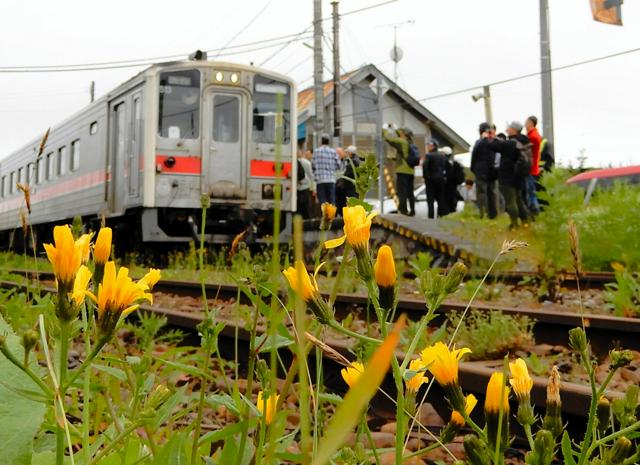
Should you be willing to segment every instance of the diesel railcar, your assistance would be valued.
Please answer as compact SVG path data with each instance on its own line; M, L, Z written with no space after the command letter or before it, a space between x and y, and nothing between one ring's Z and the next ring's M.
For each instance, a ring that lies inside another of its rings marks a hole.
M42 241L53 223L68 222L79 215L88 224L106 218L107 223L115 228L120 240L138 240L144 242L175 242L191 240L200 229L201 208L204 196L210 204L205 227L205 239L210 242L227 242L236 234L250 227L257 242L272 233L275 201L280 201L283 236L290 227L290 214L296 206L296 165L295 161L296 95L295 84L287 77L255 67L228 63L190 59L151 66L51 130L44 152L38 157L39 139L0 160L0 235L3 243L9 243L9 234L20 226L20 210L24 208L24 198L16 183L30 185L32 209L29 221Z

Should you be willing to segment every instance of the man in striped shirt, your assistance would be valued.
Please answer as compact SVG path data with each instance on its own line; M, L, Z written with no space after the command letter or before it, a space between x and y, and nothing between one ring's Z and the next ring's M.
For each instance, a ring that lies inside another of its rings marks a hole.
M324 133L321 137L321 146L314 150L312 162L318 200L320 204L327 203L336 204L335 188L336 178L336 172L341 169L341 161L337 151L329 146L330 140L330 136Z

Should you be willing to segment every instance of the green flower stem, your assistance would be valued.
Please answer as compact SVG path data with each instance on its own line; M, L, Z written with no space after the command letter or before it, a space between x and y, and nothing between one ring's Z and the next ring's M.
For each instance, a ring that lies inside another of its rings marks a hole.
M584 465L589 457L589 451L592 450L593 444L593 436L595 421L597 414L597 403L598 401L595 376L588 350L584 350L580 354L582 362L587 372L589 377L592 394L588 418L588 423L584 439L582 443L581 450L577 464L580 465Z
M436 442L435 443L404 456L404 460L416 457L427 453L440 447L441 443Z
M334 320L330 320L328 323L328 326L336 331L352 338L358 339L363 342L379 345L382 344L382 341L378 339L372 338L368 336L354 332L344 327Z
M477 435L486 440L486 434L484 430L477 425L470 417L466 412L467 411L459 411L459 412L464 419L467 425L469 425L474 431Z
M410 344L406 352L405 356L400 369L405 370L410 361L422 334L423 334L426 328L429 321L428 314L422 317L415 335Z
M343 253L342 257L343 257L338 269L335 280L329 299L328 306L332 309L335 302L339 284L342 280L347 260L351 248L348 242L345 242Z
M626 435L639 429L640 429L640 421L637 421L631 425L627 427L610 434L596 441L592 444L590 448L586 449L583 449L587 452L587 456L590 457L597 447L598 447L612 441L620 436Z
M139 422L134 422L128 427L122 430L114 439L109 445L102 449L100 453L96 455L90 463L90 465L98 464L103 457L104 457L112 450L122 441L130 434L142 424Z
M93 361L101 351L106 344L109 340L108 336L107 337L100 338L87 358L83 362L70 376L66 381L65 385L61 385L63 390L66 391L73 383Z
M531 425L527 424L523 425L522 425L526 435L529 445L531 451L534 451L535 447L534 440L532 433Z
M366 421L366 418L363 417L362 421L362 425L365 433L371 446L371 450L373 454L375 461L376 465L381 465L381 463L379 455L374 441L370 430Z
M90 421L90 395L91 397L90 384L91 373L89 370L84 378L83 388L82 435L82 452L85 464L89 463L91 454L90 445L90 433L89 429ZM91 351L90 331L91 327L90 316L94 313L87 311L87 306L83 304L81 313L84 329L84 335L85 353L90 353Z
M7 347L6 343L2 343L0 346L0 352L14 365L21 370L33 380L47 396L53 398L55 394L54 393L49 386L46 385L29 367L22 364Z
M69 340L71 327L71 323L60 319L60 325L59 340L60 346L59 357L59 377L58 381L59 391L59 398L61 407L64 405L66 389L67 387L65 381L67 373L68 358ZM57 465L63 465L64 461L65 437L65 429L60 425L58 425L56 431L56 461ZM61 408L61 414L63 414L63 409Z

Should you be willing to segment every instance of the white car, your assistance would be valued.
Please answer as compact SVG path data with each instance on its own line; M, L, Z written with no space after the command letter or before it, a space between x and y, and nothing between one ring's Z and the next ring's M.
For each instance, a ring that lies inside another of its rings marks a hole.
M424 183L414 189L415 203L415 216L424 218L428 218L428 207L426 195L426 187ZM383 203L383 211L380 207L380 202L378 198L365 198L366 203L373 205L373 209L383 213L398 213L397 205L392 197L385 196ZM464 202L458 202L456 211L461 210L464 206Z

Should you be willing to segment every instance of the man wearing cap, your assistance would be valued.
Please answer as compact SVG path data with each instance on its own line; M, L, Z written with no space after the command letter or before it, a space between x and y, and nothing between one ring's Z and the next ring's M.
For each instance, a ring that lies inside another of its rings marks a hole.
M481 219L486 215L492 220L497 216L498 196L496 183L497 177L496 162L496 153L485 144L480 143L483 139L479 139L475 144L472 150L471 161L470 167L475 177L477 203ZM479 125L479 132L480 136L487 131L494 131L489 123L484 122Z
M445 202L446 169L448 161L445 154L438 149L439 143L433 138L428 141L427 148L423 163L423 175L426 188L426 192L428 207L428 218L433 219L436 213L435 204L437 201L437 218L447 214L447 209Z
M482 140L480 143L492 150L501 154L500 163L498 171L498 180L501 192L505 201L505 208L510 218L510 229L515 229L518 225L519 218L523 226L528 227L529 214L524 201L523 193L526 179L516 173L516 164L520 155L520 149L518 145L525 146L530 144L528 137L521 133L523 126L520 122L514 121L506 129L508 139L502 140L494 137L492 131L485 131L482 135Z
M335 190L336 174L341 168L341 162L337 151L329 146L330 138L329 134L322 134L321 139L321 146L316 148L313 153L312 163L318 201L321 205L324 203L336 204Z
M396 149L397 155L395 158L396 188L399 203L398 209L401 214L412 216L415 215L414 176L414 168L408 165L408 160L410 145L413 144L413 134L411 130L407 128L401 128L396 131L397 137L393 137L387 129L383 129L383 137L390 145ZM407 209L407 203L409 204Z
M356 176L356 169L360 164L360 159L357 154L357 149L355 145L350 145L344 150L345 156L342 161L344 168L344 172L341 178L336 183L336 205L338 208L338 212L341 213L343 208L347 203L347 199L350 197L357 197L357 193L355 184Z

